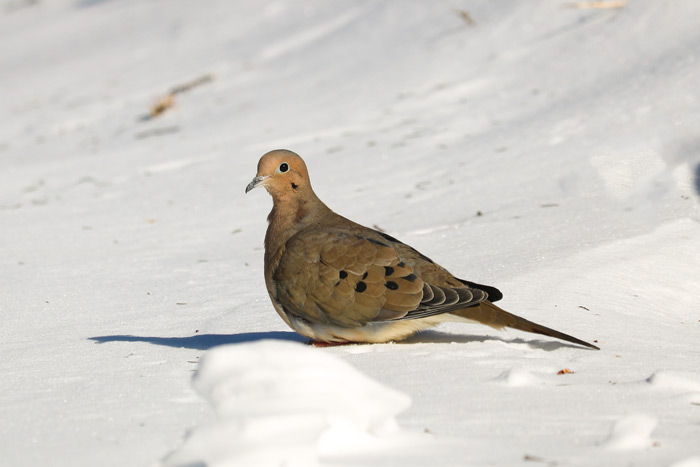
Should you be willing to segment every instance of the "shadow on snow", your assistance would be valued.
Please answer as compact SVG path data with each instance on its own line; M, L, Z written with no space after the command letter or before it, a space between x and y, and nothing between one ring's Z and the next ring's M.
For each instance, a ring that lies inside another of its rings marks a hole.
M233 334L200 334L184 337L171 337L120 335L98 336L88 338L99 344L111 342L141 342L177 348L186 348L200 350L208 350L218 345L247 343L268 339L290 341L309 344L310 340L292 331L274 331L272 332L253 332ZM553 351L563 348L583 348L577 345L554 340L536 340L524 338L507 339L495 336L481 335L466 335L446 333L428 329L395 344L398 345L423 344L459 344L497 342L520 345L525 344L532 348L547 351ZM373 345L371 344L347 344L351 345Z
M592 350L585 347L575 344L552 339L553 340L545 340L533 339L528 337L522 338L515 338L509 339L496 336L486 335L473 335L455 334L431 330L424 330L397 344L414 344L425 343L448 344L486 343L487 342L500 342L506 344L526 345L532 348L547 351L554 351L563 348L573 348L585 350Z
M110 342L145 342L153 344L178 348L186 348L200 350L207 350L218 345L245 343L268 339L294 341L303 343L309 340L294 332L279 331L277 332L254 332L234 334L197 334L192 336L182 337L167 337L123 335L98 336L88 338L99 344Z

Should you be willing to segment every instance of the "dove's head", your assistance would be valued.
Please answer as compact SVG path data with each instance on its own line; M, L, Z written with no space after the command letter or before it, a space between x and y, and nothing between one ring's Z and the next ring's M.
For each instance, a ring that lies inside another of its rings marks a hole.
M301 157L292 151L281 149L268 152L259 159L257 175L246 188L246 193L259 186L264 186L271 195L275 198L283 198L289 195L303 193L311 190L307 168Z

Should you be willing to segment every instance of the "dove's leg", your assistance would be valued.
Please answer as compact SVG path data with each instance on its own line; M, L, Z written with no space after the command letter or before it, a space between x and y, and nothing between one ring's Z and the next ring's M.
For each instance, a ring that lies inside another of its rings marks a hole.
M320 348L340 346L358 344L354 342L326 342L310 340L306 344L315 347Z

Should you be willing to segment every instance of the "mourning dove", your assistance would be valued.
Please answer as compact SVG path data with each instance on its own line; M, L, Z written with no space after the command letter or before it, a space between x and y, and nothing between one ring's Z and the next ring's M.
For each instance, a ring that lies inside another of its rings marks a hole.
M320 200L312 189L306 165L300 156L288 150L274 150L263 155L258 164L257 175L246 188L246 193L259 186L264 186L273 198L273 207L268 217L269 224L265 238L264 266L266 287L274 307L283 320L295 331L315 341L325 343L377 343L402 340L420 330L448 321L479 323L498 329L506 327L548 336L596 349L594 345L506 312L492 303L503 298L498 289L457 278L423 254L385 233L359 225L335 213Z

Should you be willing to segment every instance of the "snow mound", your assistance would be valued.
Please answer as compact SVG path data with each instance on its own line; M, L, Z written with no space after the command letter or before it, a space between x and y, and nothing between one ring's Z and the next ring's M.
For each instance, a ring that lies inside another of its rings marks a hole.
M501 373L495 380L511 387L519 387L532 386L540 383L540 380L532 372L521 368L515 367Z
M167 457L163 462L164 466L203 465L212 466L241 465L308 466L317 464L319 455L331 455L344 450L356 452L366 447L376 448L381 438L398 430L395 416L410 406L410 398L363 375L347 363L318 349L313 349L297 343L265 340L260 342L217 347L206 354L193 381L194 388L211 403L218 417L218 422L193 430L181 448Z
M685 395L690 403L696 405L700 405L700 377L694 374L676 371L657 371L644 381L653 388L663 391L667 391L677 395Z
M610 435L604 444L608 449L615 450L632 450L645 448L651 446L651 435L658 423L657 418L642 414L637 414L621 418L615 422Z
M672 464L671 465L670 467L700 467L700 456L697 456L693 457L687 458Z
M653 387L661 389L687 393L688 392L700 392L700 377L692 374L685 374L680 372L668 371L656 371L645 381Z

